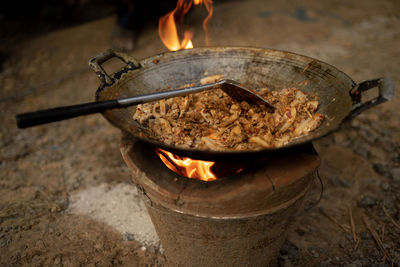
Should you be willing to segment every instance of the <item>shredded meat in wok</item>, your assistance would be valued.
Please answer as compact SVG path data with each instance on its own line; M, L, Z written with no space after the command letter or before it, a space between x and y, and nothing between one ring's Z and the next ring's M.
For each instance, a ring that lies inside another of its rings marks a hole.
M316 112L318 107L318 101L309 99L305 93L296 88L287 88L280 91L273 91L263 88L258 92L277 108L273 113L268 113L266 107L251 105L246 102L238 102L232 99L220 89L211 90L182 97L176 97L155 102L137 105L133 118L154 133L158 140L167 144L185 148L190 148L216 150L253 150L283 146L295 138L305 135L319 126L324 118L322 114ZM200 80L203 84L217 81L221 79L222 75L215 75Z

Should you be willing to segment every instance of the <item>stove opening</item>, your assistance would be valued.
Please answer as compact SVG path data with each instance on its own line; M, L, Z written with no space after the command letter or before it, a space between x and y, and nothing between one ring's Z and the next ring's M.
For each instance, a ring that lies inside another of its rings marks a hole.
M189 178L196 179L208 182L214 181L220 179L237 174L241 172L247 167L252 164L248 162L219 162L198 160L180 156L159 148L158 147L155 151L161 160L169 169L182 176Z

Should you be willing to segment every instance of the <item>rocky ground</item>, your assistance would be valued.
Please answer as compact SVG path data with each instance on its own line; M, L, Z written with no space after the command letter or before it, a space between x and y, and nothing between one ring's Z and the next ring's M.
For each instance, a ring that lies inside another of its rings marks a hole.
M88 212L76 212L77 200L85 192L102 187L107 192L131 186L129 172L121 157L118 146L120 133L99 115L89 116L24 130L16 129L15 115L25 111L91 101L99 82L87 65L87 60L108 48L115 21L114 16L22 40L11 38L0 43L0 50L7 55L0 69L0 109L2 113L0 131L0 262L1 266L47 266L52 265L75 266L160 266L165 262L156 240L145 243L140 234L128 227L129 219L116 223L99 215L96 207L88 208ZM322 159L322 164L319 172L324 185L323 197L317 206L300 214L293 228L288 230L288 237L279 257L279 266L400 266L400 145L399 91L400 77L398 64L400 57L400 6L398 1L355 1L306 1L300 4L295 1L215 1L215 10L210 27L210 45L243 45L283 49L314 57L336 66L358 82L383 76L392 77L396 88L396 96L393 100L365 112L351 121L344 124L339 132L317 141L315 145ZM152 25L141 35L134 50L129 53L138 59L166 50L158 38L156 25ZM195 31L194 45L204 45L200 22ZM125 202L121 201L118 208L111 210L108 217L122 216ZM308 197L309 204L318 198L319 188L317 183L314 192Z

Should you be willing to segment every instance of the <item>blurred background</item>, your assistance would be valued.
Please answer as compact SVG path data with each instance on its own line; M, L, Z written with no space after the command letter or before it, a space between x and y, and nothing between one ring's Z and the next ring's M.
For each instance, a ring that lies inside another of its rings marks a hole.
M92 101L100 81L87 65L89 59L111 47L128 53L139 60L167 50L158 34L158 19L175 8L177 1L58 0L26 1L2 1L0 8L0 109L2 113L0 127L0 265L34 266L45 265L163 265L163 258L156 235L150 234L144 239L134 235L136 231L155 233L151 228L132 228L138 216L144 216L145 210L125 203L138 203L137 195L131 192L130 173L121 158L118 145L121 132L107 123L99 114L24 130L16 129L15 114L33 110ZM340 131L314 143L322 160L320 172L325 186L324 196L317 208L300 215L285 244L279 260L280 266L399 266L400 262L400 122L399 118L400 2L396 0L348 0L264 1L214 0L212 17L208 23L209 45L252 46L285 50L316 58L337 67L358 82L381 77L391 77L395 83L396 95L393 100L367 111L342 127ZM194 47L207 45L202 23L209 13L204 5L193 5L178 28L179 36L183 39L183 29L192 30ZM379 247L362 219L366 214L390 258ZM353 238L350 231L349 209L353 212L358 243ZM111 208L106 212L101 206L113 200L121 203L118 208ZM81 206L83 198L89 206ZM114 69L112 62L108 70Z

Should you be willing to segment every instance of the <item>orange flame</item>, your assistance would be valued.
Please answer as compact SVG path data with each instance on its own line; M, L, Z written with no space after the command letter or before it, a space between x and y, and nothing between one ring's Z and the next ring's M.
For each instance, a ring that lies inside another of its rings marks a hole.
M193 37L193 33L190 31L185 31L184 36L182 41L179 40L178 32L175 19L182 25L184 16L188 13L194 3L194 5L204 4L208 13L207 17L203 20L203 28L205 32L205 40L208 46L208 34L207 23L211 18L213 11L212 0L178 0L177 4L175 9L169 13L163 16L159 20L159 34L162 41L167 48L172 51L176 51L182 49L189 49L194 47L191 41Z
M166 166L171 170L186 177L206 181L212 181L217 179L216 175L215 175L211 169L215 162L207 161L196 160L185 157L180 157L170 152L157 148L156 151L157 154Z

